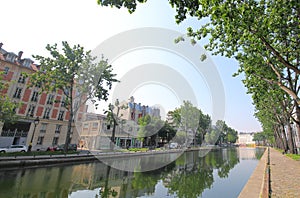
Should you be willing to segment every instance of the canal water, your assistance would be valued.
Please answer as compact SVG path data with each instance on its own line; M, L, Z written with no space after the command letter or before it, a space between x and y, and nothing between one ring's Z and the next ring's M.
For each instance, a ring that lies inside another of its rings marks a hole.
M70 165L63 165L52 167L24 169L9 171L0 171L0 198L7 198L96 198L105 197L130 198L135 197L152 198L172 197L187 198L210 197L208 198L220 197L233 198L238 196L251 175L264 151L264 149L258 148L224 148L222 149L213 149L208 152L203 150L186 152L181 155L175 160L164 166L157 169L144 172L138 171L125 171L109 166L102 162L98 162ZM169 154L162 154L167 157Z

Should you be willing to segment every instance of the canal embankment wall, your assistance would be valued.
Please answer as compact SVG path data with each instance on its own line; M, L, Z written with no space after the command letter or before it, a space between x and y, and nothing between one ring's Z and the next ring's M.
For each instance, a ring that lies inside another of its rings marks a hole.
M77 154L47 155L25 156L0 157L0 170L10 170L22 168L28 168L37 167L50 166L62 164L66 164L81 163L90 162L103 159L113 158L117 158L135 156L153 155L160 154L165 154L183 152L183 150L175 149L174 150L162 151L137 152L117 152L97 153Z

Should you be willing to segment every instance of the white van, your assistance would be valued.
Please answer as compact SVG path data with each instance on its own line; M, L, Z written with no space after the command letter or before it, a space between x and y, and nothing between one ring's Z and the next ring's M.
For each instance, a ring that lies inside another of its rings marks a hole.
M177 149L178 147L178 143L174 142L172 142L171 144L170 142L169 148L172 149Z

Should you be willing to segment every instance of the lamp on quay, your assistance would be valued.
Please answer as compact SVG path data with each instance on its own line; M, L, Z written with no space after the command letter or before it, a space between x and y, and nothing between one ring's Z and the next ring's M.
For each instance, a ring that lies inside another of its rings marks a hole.
M28 148L28 152L30 152L32 148L32 144L34 135L35 133L36 127L39 123L40 119L39 121L39 117L35 117L37 118L34 120L34 129L32 134L30 143Z

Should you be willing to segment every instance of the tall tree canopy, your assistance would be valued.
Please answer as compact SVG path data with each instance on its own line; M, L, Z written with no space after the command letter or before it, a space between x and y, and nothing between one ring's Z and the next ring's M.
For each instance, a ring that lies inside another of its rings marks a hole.
M44 57L39 55L35 55L34 58L40 62L40 70L32 75L30 77L32 85L37 85L41 86L42 90L49 92L61 90L63 92L64 98L60 101L53 101L56 102L63 102L66 109L70 112L68 123L67 135L65 142L65 150L67 150L67 146L70 140L70 136L74 119L78 110L88 99L92 99L93 101L100 100L108 100L109 90L111 89L114 82L119 82L115 78L116 74L113 74L113 69L103 57L100 61L95 61L97 57L92 57L89 51L85 51L84 48L79 45L70 46L66 41L62 41L62 52L57 48L57 44L51 45L47 44L46 48L49 52L51 56L49 57Z
M300 3L295 0L290 1L278 0L279 1L267 0L256 1L254 0L245 1L203 0L169 0L170 5L177 10L176 22L180 23L188 17L195 17L199 20L201 20L205 23L200 27L195 29L191 27L187 30L188 36L192 37L197 40L205 37L209 37L209 42L204 47L216 54L220 54L230 58L233 57L237 59L241 66L240 71L252 69L255 74L255 71L251 66L270 67L278 77L276 81L272 79L264 79L270 82L275 83L290 95L300 104L300 99L298 95L298 82L293 82L293 79L297 79L300 72L299 64L300 56L300 50L298 47L300 43L299 33L300 7ZM126 7L130 12L134 12L136 8L137 2L143 3L147 0L130 0L132 1L122 0L117 1L111 0L98 0L98 4L105 6ZM290 85L291 81L294 86Z
M187 101L183 101L183 105L182 105L178 108L177 108L173 111L168 112L168 123L178 130L177 136L181 135L180 134L179 132L185 132L185 138L186 144L194 143L194 145L198 144L201 145L204 139L206 133L207 133L211 126L211 119L209 115L205 115L201 110L194 106L193 106L191 102Z
M284 109L282 105L276 107L278 111L284 112L293 110L294 115L284 119L292 119L295 124L298 131L298 137L300 134L300 99L299 95L300 53L300 27L299 23L300 19L300 2L296 0L284 1L286 0L249 0L245 1L207 0L168 0L171 6L176 9L177 13L175 17L177 23L180 23L189 17L193 17L201 21L203 25L196 27L191 27L187 29L187 35L193 38L193 43L207 36L208 40L204 47L215 55L218 54L230 58L234 58L238 61L240 66L237 74L242 73L246 74L245 84L251 94L258 93L262 93L262 89L257 89L256 85L266 83L270 85L267 91L280 89L286 94L284 108L289 103L289 109ZM276 125L282 125L283 115L273 119L271 114L263 108L262 102L254 101L257 111L256 115L260 118L260 121L264 120L264 126L270 126L270 122L276 122L272 124L272 129ZM117 1L111 0L98 0L98 4L105 6L127 7L130 12L134 12L138 2L143 4L147 0L121 0ZM271 115L269 122L261 116L264 114ZM266 97L270 100L264 103L272 102L270 97ZM292 102L292 109L290 106Z

